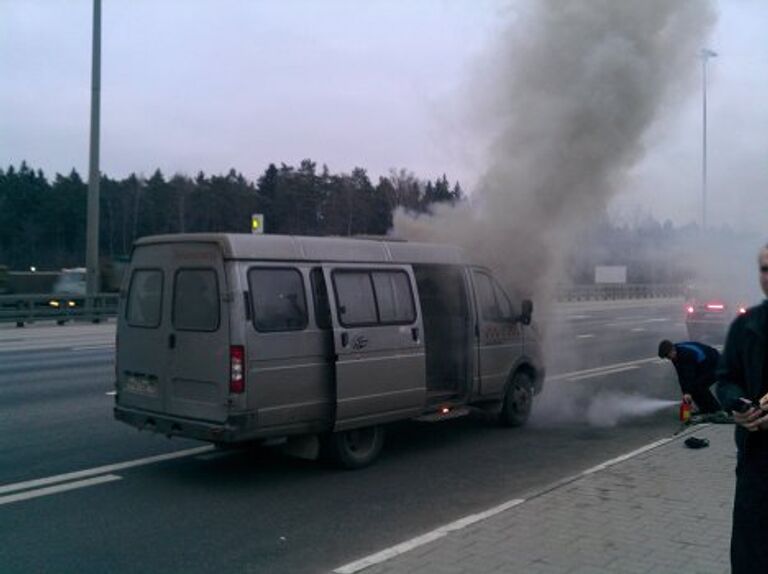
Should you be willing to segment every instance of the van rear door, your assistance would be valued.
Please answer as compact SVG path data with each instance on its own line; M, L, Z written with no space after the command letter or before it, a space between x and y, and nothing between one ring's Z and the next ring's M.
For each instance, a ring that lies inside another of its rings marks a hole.
M120 405L139 407L169 415L223 423L228 414L229 372L229 323L227 287L222 256L218 246L212 243L179 242L175 243L138 246L134 253L125 317L119 333L118 369L124 382ZM143 293L151 290L158 281L161 285L160 310L152 328L136 324L135 317ZM138 383L132 384L132 378L138 376Z
M335 431L415 416L423 410L426 396L426 364L422 320L413 272L410 266L398 265L379 266L346 264L322 266L328 287L334 333L336 397Z

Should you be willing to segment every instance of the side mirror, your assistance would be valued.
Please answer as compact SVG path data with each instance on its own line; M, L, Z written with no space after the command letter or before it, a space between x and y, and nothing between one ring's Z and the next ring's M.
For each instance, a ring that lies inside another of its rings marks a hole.
M521 304L521 313L519 317L520 322L525 325L530 325L532 317L533 309L533 302L528 299L524 299Z

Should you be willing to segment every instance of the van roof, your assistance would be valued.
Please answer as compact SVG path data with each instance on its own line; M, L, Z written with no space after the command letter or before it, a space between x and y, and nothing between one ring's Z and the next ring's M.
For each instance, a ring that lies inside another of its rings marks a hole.
M451 264L464 264L468 262L464 252L456 246L441 244L382 239L334 237L319 237L261 234L192 233L182 234L147 236L138 240L134 245L139 246L166 243L214 243L218 245L226 259L292 260L321 261L416 263Z

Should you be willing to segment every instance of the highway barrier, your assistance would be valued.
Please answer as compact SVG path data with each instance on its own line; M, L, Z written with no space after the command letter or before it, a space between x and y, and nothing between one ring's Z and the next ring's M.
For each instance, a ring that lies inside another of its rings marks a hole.
M94 296L54 294L48 294L26 295L20 294L0 296L0 323L15 323L18 327L22 327L27 323L42 321L55 321L60 324L75 320L82 321L98 322L116 316L118 304L118 293L101 293Z
M587 301L641 299L660 298L671 298L682 297L684 293L684 286L677 284L593 284L591 285L559 285L556 291L556 300L561 301Z

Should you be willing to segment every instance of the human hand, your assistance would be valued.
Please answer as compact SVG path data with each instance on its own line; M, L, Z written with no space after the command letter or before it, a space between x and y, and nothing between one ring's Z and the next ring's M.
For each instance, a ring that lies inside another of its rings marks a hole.
M734 411L734 422L742 426L751 432L768 429L768 412L756 407L752 407L742 413Z

